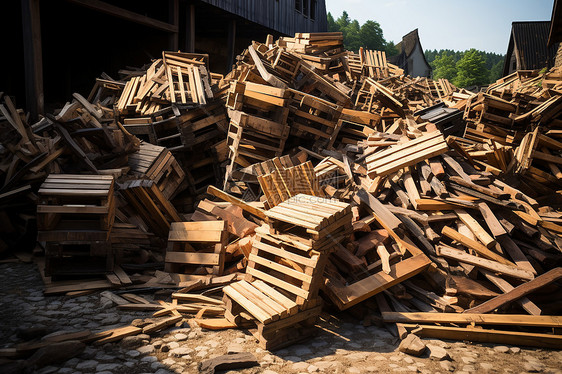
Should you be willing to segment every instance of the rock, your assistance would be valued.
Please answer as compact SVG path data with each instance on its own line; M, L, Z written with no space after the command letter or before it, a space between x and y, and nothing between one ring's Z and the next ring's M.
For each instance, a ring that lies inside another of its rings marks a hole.
M425 352L426 347L423 341L417 336L413 334L409 334L404 340L402 340L398 348L402 352L412 355L416 356L420 356Z
M295 371L303 371L307 369L309 365L307 362L296 362L298 363L294 363L291 368Z
M267 369L269 370L265 370L261 373L264 374L278 374L278 373L272 370L271 370Z
M135 350L130 350L126 352L127 356L134 358L139 356L142 354L139 351Z
M126 348L131 349L139 347L143 345L143 339L137 335L138 336L131 336L123 338L120 343L123 348Z
M494 369L494 365L489 363L479 363L480 367L485 371L488 372Z
M478 361L473 357L464 356L460 358L464 364L471 365L476 363Z
M100 364L96 366L96 372L105 371L111 371L116 370L116 369L121 367L121 365L120 364L112 363L103 363L105 364Z
M92 370L96 368L99 363L95 360L88 360L80 362L76 365L76 369L81 370Z
M510 351L509 347L505 346L496 346L493 348L495 352L502 353L508 353Z
M174 349L173 349L169 352L169 356L176 357L182 357L182 356L191 354L193 351L193 349L184 347L179 347Z
M155 347L152 345L145 345L136 349L137 352L144 355L153 353L155 351Z
M86 347L85 344L79 341L66 341L64 342L50 344L41 348L32 355L26 362L26 366L32 368L32 367L39 368L52 364L64 362L82 353Z
M231 343L227 348L227 354L231 354L244 352L244 347L240 344Z
M224 370L244 368L258 366L259 364L256 358L253 354L245 352L247 353L240 353L236 354L219 356L212 359L201 362L198 366L199 370L201 374L214 374L216 370Z
M537 361L528 361L523 364L524 369L528 372L535 373L542 372L544 369L544 365L541 363Z
M454 372L455 370L455 366L449 361L442 361L441 360L440 365L443 369L447 371Z
M188 336L187 335L182 333L177 333L179 334L175 334L174 337L176 341L182 341L187 340Z
M131 323L132 326L139 327L144 327L154 322L155 321L153 321L149 319L134 319Z
M437 345L431 344L427 344L426 346L429 350L430 355L430 359L440 361L450 359L449 355L445 349Z
M517 347L510 347L510 352L516 354L521 352L521 348Z
M0 363L0 372L4 373L5 374L22 374L26 371L25 361L21 360L17 360L19 361L13 361L2 363Z

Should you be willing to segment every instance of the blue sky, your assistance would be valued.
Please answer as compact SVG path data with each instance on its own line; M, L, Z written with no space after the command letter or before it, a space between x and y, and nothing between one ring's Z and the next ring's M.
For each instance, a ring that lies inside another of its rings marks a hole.
M422 48L427 49L445 49L464 50L472 48L502 54L506 53L512 21L550 20L554 0L445 0L326 0L326 9L337 19L346 9L351 19L357 19L361 24L370 19L380 23L385 39L398 43L405 34L418 27Z

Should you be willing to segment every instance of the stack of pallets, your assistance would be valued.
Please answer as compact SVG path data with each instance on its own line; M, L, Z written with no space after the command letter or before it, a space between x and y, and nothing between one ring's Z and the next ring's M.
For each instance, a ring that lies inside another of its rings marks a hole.
M224 288L224 301L227 309L225 315L229 321L237 324L252 323L255 329L250 330L259 341L262 347L270 350L279 348L304 339L315 333L315 326L323 304L318 292L323 281L323 273L329 254L335 250L344 237L343 233L351 231L351 205L337 201L300 194L266 212L271 225L271 231L262 228L257 230L258 235L249 257L245 279ZM244 314L252 317L249 321L244 319Z
M46 274L59 274L71 272L80 272L81 268L76 262L81 262L87 265L82 268L90 272L112 270L113 258L109 236L113 225L115 214L114 183L113 176L94 175L50 174L38 190L39 202L37 209L38 241L46 241ZM104 258L100 267L96 267L89 263L94 252Z

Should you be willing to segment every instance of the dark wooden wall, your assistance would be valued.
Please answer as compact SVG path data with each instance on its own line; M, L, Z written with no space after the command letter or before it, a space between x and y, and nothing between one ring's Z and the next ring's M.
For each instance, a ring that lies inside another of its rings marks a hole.
M316 0L316 14L313 20L295 9L295 0L200 0L209 4L283 34L290 35L299 32L327 32L327 24L325 0ZM314 0L302 0L300 2L311 2Z

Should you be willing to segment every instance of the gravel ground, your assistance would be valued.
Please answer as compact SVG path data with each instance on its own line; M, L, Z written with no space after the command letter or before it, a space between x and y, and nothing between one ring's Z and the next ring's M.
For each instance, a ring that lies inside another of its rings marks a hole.
M398 340L384 328L363 325L347 315L340 315L338 321L325 322L318 336L303 343L273 352L261 349L253 337L241 330L210 331L190 327L186 324L151 335L141 335L101 346L88 345L83 353L56 366L47 366L35 372L44 373L101 373L105 374L136 373L198 373L197 365L202 361L232 352L250 352L256 356L261 366L234 371L240 373L282 374L287 373L382 373L403 372L436 373L446 372L465 373L520 373L529 372L562 373L562 351L512 347L424 339L425 343L433 346L435 350L450 356L444 360L431 359L428 352L420 357L413 357L398 351ZM43 297L41 278L34 264L9 263L0 265L0 302L2 314L0 321L0 348L8 348L25 341L25 334L41 335L59 331L91 330L95 332L127 325L136 319L149 318L152 313L120 311L98 292L81 297L53 296ZM8 371L0 366L0 372ZM142 295L149 300L151 295Z

